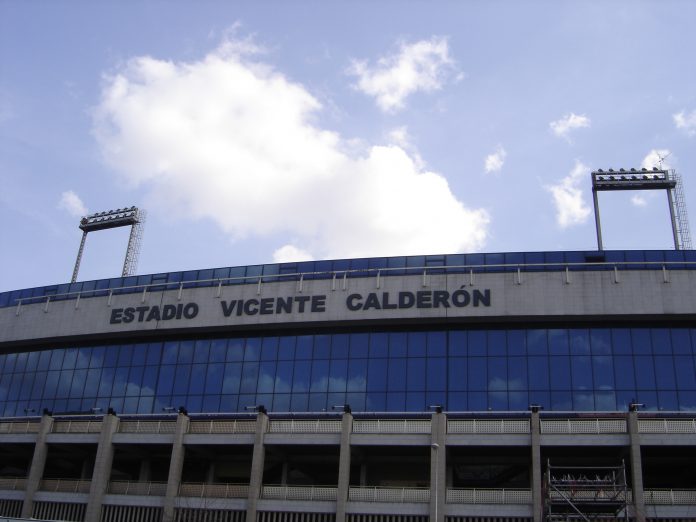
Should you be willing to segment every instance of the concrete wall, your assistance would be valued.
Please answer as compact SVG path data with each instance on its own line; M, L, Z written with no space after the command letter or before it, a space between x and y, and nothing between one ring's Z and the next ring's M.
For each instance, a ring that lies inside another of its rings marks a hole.
M483 322L506 320L545 321L582 319L613 320L624 318L694 319L696 315L696 271L669 271L667 283L662 271L618 271L602 271L570 272L568 283L565 272L529 272L517 273L475 274L472 286L469 274L377 277L347 279L343 289L343 280L320 280L299 282L284 282L231 286L183 289L180 300L178 290L112 296L110 304L106 297L32 304L0 309L0 347L84 337L112 337L116 334L171 333L184 330L226 330L275 327L279 328L372 322L376 323L424 321ZM292 312L277 310L278 298L292 298ZM163 319L166 306L169 313L179 313L179 318ZM407 304L414 301L410 307L399 307L400 297Z

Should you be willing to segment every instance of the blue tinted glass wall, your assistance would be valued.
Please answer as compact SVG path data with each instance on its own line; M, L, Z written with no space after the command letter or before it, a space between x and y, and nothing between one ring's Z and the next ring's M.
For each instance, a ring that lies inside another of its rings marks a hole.
M575 328L571 329L466 330L404 331L207 339L68 348L0 355L0 416L35 414L46 408L56 413L89 412L94 408L111 408L124 413L160 413L164 408L184 406L191 412L236 412L259 403L276 412L316 412L349 403L354 411L426 411L430 404L442 404L448 411L525 411L530 403L543 404L546 410L602 411L625 410L631 401L643 402L652 410L696 410L696 329L680 328Z

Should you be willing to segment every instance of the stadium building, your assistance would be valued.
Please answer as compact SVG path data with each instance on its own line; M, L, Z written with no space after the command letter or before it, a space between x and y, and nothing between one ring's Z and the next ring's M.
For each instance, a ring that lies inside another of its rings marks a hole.
M696 251L601 251L545 252L376 258L261 265L116 278L12 291L0 295L0 515L47 520L135 522L509 522L577 520L696 521Z

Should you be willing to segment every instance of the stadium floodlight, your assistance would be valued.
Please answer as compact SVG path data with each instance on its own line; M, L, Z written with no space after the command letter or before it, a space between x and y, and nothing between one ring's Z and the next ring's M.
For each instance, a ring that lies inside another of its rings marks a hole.
M620 168L618 173L611 168L606 171L599 169L591 173L595 221L597 237L598 250L603 250L598 197L598 192L603 191L632 190L666 190L667 193L675 250L691 249L691 241L688 220L680 176L673 170L668 170L655 167L650 170L642 167L640 176L635 168L628 169Z
M122 272L122 277L133 275L136 270L145 219L145 211L134 206L90 214L81 218L79 227L83 232L71 281L76 282L88 232L90 232L126 226L130 225L131 229Z

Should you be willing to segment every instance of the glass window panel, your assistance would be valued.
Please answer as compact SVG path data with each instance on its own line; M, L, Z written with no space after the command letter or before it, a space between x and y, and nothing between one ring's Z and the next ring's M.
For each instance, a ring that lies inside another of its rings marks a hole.
M658 390L658 409L665 411L677 411L679 408L678 400L676 391L668 391Z
M6 360L3 372L8 373L14 371L14 367L16 362L17 355L16 353L6 354ZM56 359L55 363L52 361L51 369L60 369L62 364L63 352L62 350L56 350L53 352ZM57 361L58 357L54 354L60 353L60 361Z
M38 364L40 352L29 352L28 357L26 369L28 371L36 371ZM84 350L90 350L88 349L81 349Z
M634 364L636 375L637 387L640 389L655 389L655 374L653 360L652 356L636 356L634 359ZM653 400L653 405L655 404Z
M135 344L133 347L133 357L131 363L134 366L141 366L145 365L147 352L147 344Z
M239 392L241 380L242 364L240 363L226 363L225 367L222 392L224 394L235 394Z
M127 366L131 364L133 348L132 345L123 345L120 347L118 359L116 365L119 366Z
M296 393L294 392L291 396L291 403L290 407L291 411L307 411L308 399L308 393Z
M116 345L112 346L107 346L105 351L104 358L104 367L112 367L116 366L117 361L119 352L119 346Z
M508 390L518 390L520 391L528 389L527 382L527 357L510 357L508 367Z
M67 398L69 395L72 378L74 371L72 370L63 370L60 374L59 382L56 396L60 398ZM13 389L19 390L19 382L15 383L13 381ZM21 377L21 374L15 374L15 377Z
M189 388L188 393L192 395L198 395L204 393L204 387L206 379L207 368L207 364L201 363L191 365L191 376Z
M547 331L540 329L531 329L527 331L527 350L530 355L545 355L548 353L547 346Z
M276 361L266 361L260 363L258 382L257 393L273 393L274 390L276 370Z
M174 342L165 342L162 353L162 364L175 364L177 360L178 354L178 343Z
M211 341L210 356L210 363L217 363L226 361L227 343L227 339L215 339Z
M349 334L335 334L332 336L331 357L335 359L348 358L349 354Z
M420 412L425 411L428 409L426 404L424 392L406 392L406 411L415 411Z
M688 329L676 329L671 329L671 341L673 353L678 354L691 354L691 344L690 337Z
M689 391L679 390L678 394L679 402L679 409L682 411L696 411L696 391Z
M665 328L652 328L651 331L651 339L652 343L653 353L658 354L670 354L672 353L669 330Z
M600 411L617 411L617 407L616 403L617 401L615 392L609 391L595 391L595 408Z
M86 369L75 370L71 386L70 397L82 397L86 379L87 373Z
M379 393L373 392L367 394L366 401L366 410L379 412L380 411L387 411L386 398L386 393Z
M76 364L77 358L77 349L71 348L65 350L65 354L62 367L64 369L74 369ZM20 364L26 361L26 354L19 354L15 371L20 371Z
M194 353L193 360L194 363L207 363L209 358L210 350L210 340L197 340L195 343Z
M487 343L486 331L469 331L468 334L467 346L468 348L468 355L479 356L486 355Z
M445 391L447 383L447 363L444 357L431 358L426 359L427 363L426 388L429 391ZM443 402L441 400L438 404Z
M491 330L487 332L487 351L488 355L506 355L506 332L501 330Z
M386 411L406 411L406 394L403 392L390 392L386 394Z
M616 389L625 390L630 390L635 389L635 379L633 363L633 357L627 356L615 356L615 369Z
M508 393L509 409L513 411L526 411L531 403L527 391L509 391Z
M36 399L41 399L44 386L47 380L47 372L37 372L33 385L30 398L33 400ZM0 390L0 400L3 394Z
M411 357L423 357L427 355L427 338L425 332L412 332L408 334L408 355Z
M593 354L598 355L611 355L611 344L610 329L590 329L591 341L591 349Z
M378 359L374 360L370 360L367 370L367 391L386 391L387 385L388 369L390 365L387 359Z
M327 397L326 393L309 393L309 402L308 411L317 412L326 411L327 407Z
M449 356L467 356L467 333L464 331L449 331Z
M244 349L244 361L260 361L261 344L261 340L258 338L247 338Z
M554 355L567 355L569 351L568 331L564 329L548 329L549 354Z
M449 392L447 396L447 410L452 411L466 411L468 408L467 393L463 392Z
M173 388L174 376L176 368L175 366L161 366L160 373L157 388L157 395L171 395ZM103 395L101 391L99 395Z
M631 338L629 329L620 329L616 328L611 330L612 344L612 350L614 354L618 354L627 355L632 354Z
M290 394L274 394L273 402L272 411L281 412L286 412L290 411Z
M16 373L12 375L8 393L8 400L18 400L21 389L21 383L23 375L22 373ZM66 391L62 396L66 396L69 389L69 379L67 385L63 385L67 388ZM63 374L61 372L60 378L63 378ZM72 371L69 376L72 377Z
M468 403L470 411L486 411L488 406L487 396L487 392L470 392L468 395Z
M320 359L326 359L330 358L331 351L330 346L331 337L328 335L314 335L314 358Z
M592 391L588 391L586 392L573 392L573 409L580 411L590 411L595 409L594 399L594 395Z
M103 397L109 397L111 394L114 376L114 368L103 368L99 384L98 396Z
M335 360L331 361L328 386L328 392L345 392L347 388L347 383L348 361L344 359L345 360Z
M244 363L242 374L242 378L240 390L241 395L246 393L251 394L256 392L258 384L259 363L248 361Z
M448 384L449 390L456 391L463 391L467 390L467 359L464 357L449 357L448 375Z
M147 346L146 365L159 365L160 361L162 349L162 343L149 343Z
M562 391L571 389L570 357L566 356L550 356L550 382L552 390ZM552 393L552 400L554 396ZM570 402L569 397L568 398L568 402Z
M369 343L368 334L351 334L350 339L350 358L364 358L368 357L368 349Z
M142 414L148 414L153 413L154 397L151 396L147 397L141 397L139 400L137 413Z
M590 351L590 343L589 330L583 329L569 329L570 350L572 355L589 355Z
M426 359L422 358L409 358L407 361L407 384L406 389L416 391L425 391L425 379Z
M505 357L490 357L488 360L488 373L487 377L488 381L487 389L490 391L507 391L508 387L507 365L507 361Z
M125 395L126 388L128 380L129 367L124 368L116 368L114 375L114 382L112 390L112 396L121 396Z
M303 336L298 336L296 346L296 359L311 359L312 355L313 337L308 335Z
M551 404L549 391L538 390L534 390L529 392L529 404L535 404L540 405L544 407Z
M244 357L244 339L230 339L228 343L226 361L242 361Z
M370 335L369 342L369 350L370 358L378 358L388 357L389 353L389 334L385 333L375 333Z
M650 354L652 353L650 340L649 329L644 329L632 328L631 331L631 337L633 349L633 353L638 354Z
M190 365L177 365L174 378L174 382L173 395L185 395L188 389L191 369Z
M275 393L290 393L293 376L293 361L279 361L277 364L277 370L275 382Z
M675 363L677 387L681 390L696 389L696 377L694 371L694 359L690 356L675 356Z
M404 357L407 355L408 335L405 333L389 333L389 357L393 358L400 357Z
M325 360L315 360L312 364L312 371L310 392L327 392L328 380L329 362Z
M487 359L483 357L471 357L468 361L468 390L473 391L485 391L487 388L487 370L486 365Z
M433 332L429 332L427 335L427 352L429 356L443 357L447 355L447 339L446 332L442 331L437 331Z
M205 381L204 393L207 395L220 394L222 390L222 386L224 371L224 365L218 364L210 364L208 366Z
M613 359L609 356L593 356L592 359L594 383L594 388L597 390L613 390L615 387L614 378Z
M183 341L179 343L177 362L180 364L185 364L193 362L194 345L194 341Z
M278 355L278 360L294 360L295 356L295 349L296 337L292 336L285 337L281 337L279 342Z
M39 361L37 367L38 370L45 370L49 369L49 365L51 357L51 351L47 350L40 352L40 354Z
M24 400L29 399L35 378L35 372L28 372L23 374L21 389L19 396L21 398Z
M668 356L656 356L654 358L655 363L656 377L657 384L659 389L676 389L676 382L673 358Z
M157 383L158 367L154 366L145 366L144 369L142 384L141 389L141 395L148 396L155 395L155 391Z
M126 393L127 396L139 396L141 393L141 389L144 367L140 366L130 368Z
M278 337L266 337L262 339L261 358L262 361L276 361L278 354Z
M25 371L28 357L28 352L18 353L16 363L14 371L16 372L21 372ZM76 352L75 348L67 350L72 353ZM72 362L72 366L67 366L67 368L74 368L74 362ZM63 367L66 368L66 366ZM75 356L76 358L76 353Z
M590 356L571 356L572 389L577 390L591 390L593 387L593 382L591 360Z
M293 393L304 392L309 391L310 381L311 361L299 360L295 362L293 372Z
M404 390L406 387L406 359L389 359L388 371L387 390ZM372 379L372 368L370 368L368 375L371 381Z
M528 380L530 390L549 390L549 377L548 358L542 357L530 356L528 359L528 373L529 377ZM547 402L544 404L548 404L548 400Z
M348 368L347 392L356 392L365 391L367 388L367 374L368 368L367 359L353 359L349 361Z
M557 411L569 411L573 409L573 405L571 393L568 391L551 391L551 409Z

